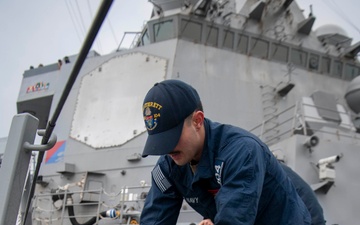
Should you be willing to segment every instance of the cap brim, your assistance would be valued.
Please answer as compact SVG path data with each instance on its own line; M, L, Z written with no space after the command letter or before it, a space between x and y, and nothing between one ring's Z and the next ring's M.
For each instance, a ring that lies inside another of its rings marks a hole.
M167 154L174 150L180 138L182 132L184 121L182 121L182 122L173 128L163 132L151 135L148 136L143 152L142 157L146 157L149 155L162 155Z

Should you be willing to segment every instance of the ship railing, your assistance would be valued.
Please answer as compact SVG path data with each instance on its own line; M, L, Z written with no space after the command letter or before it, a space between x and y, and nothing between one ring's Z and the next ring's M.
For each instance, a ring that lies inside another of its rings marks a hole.
M310 136L316 132L325 134L336 135L339 137L349 138L351 139L360 140L360 136L350 118L350 115L344 110L338 111L302 102L298 102L293 105L265 120L260 124L249 130L251 132L256 135L268 145L271 145L297 134L301 134L306 136ZM317 112L319 110L323 110L329 113L338 113L341 119L341 122L337 122L326 120L316 115L308 113L310 109ZM270 136L266 133L271 131L265 129L267 123L273 123L274 120L277 120L277 125L273 128L278 131L277 135ZM331 129L322 129L325 127L329 127Z
M125 186L117 193L107 193L103 188L96 190L88 190L72 191L64 190L63 192L53 193L42 193L35 195L33 207L33 221L39 221L51 225L64 224L65 220L72 218L86 220L96 217L96 225L99 220L119 220L121 224L131 224L139 221L141 211L146 195L142 193L146 193L151 186L144 185L142 186ZM81 206L90 207L86 210L82 209L84 211L93 212L93 214L80 214L76 213L72 216L65 214L67 213L65 209L70 206L75 207ZM101 216L101 212L108 210L114 210L118 212L115 217L110 218ZM84 194L98 196L98 198L91 201L82 201L81 199ZM60 196L60 202L53 202L53 196ZM68 202L68 198L71 196L72 201ZM110 204L107 202L115 202L115 204ZM134 203L136 206L130 204Z
M294 118L294 114L297 110L297 104L294 105L272 116L265 120L260 124L256 126L249 130L251 132L258 136L261 139L267 144L269 145L273 143L281 140L289 136L291 136L291 134L295 125L296 121ZM268 123L273 123L274 119L278 121L277 125L272 128L278 130L277 135L266 138L264 137L267 137L268 132L272 132L270 130L266 130L265 128Z
M120 208L120 221L124 221L125 220L127 224L131 224L132 220L133 221L139 222L140 215L142 210L145 199L149 189L150 189L150 186L146 185L141 185L139 186L126 186L122 187L119 194L120 198L119 201L119 205L117 205L117 208ZM126 206L129 204L134 204L131 206Z
M45 222L50 225L55 224L64 224L64 219L68 219L73 218L77 219L82 218L90 218L95 217L100 214L102 190L73 191L64 190L63 192L52 193L40 194L34 195L35 199L33 209L33 221L38 221ZM97 207L97 213L95 214L83 215L85 214L79 215L69 216L65 215L65 208L71 206L71 207L82 206L93 206ZM80 203L69 202L68 199L69 197L74 198L71 196L80 196L85 193L92 194L98 194L99 198L97 201L89 202L78 202ZM53 196L62 196L55 202L53 202ZM99 219L97 216L96 223L97 223ZM62 211L59 213L60 209Z

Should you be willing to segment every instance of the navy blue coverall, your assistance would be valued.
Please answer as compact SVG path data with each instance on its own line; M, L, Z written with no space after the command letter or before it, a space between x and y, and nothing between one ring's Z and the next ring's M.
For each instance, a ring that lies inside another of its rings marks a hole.
M190 206L205 218L211 219L215 225L245 224L272 225L296 225L311 224L310 214L297 193L293 185L276 159L265 144L252 134L240 128L229 125L220 124L205 118L205 140L203 152L195 174L191 169L189 164L182 166L176 165L168 155L161 156L152 172L152 186L147 196L140 220L141 225L175 225L181 208L183 199L188 202Z
M326 224L326 220L324 218L322 206L320 204L314 192L311 188L308 183L307 183L294 171L289 167L282 163L281 164L281 165L283 169L286 173L294 185L296 189L298 194L301 198L305 204L311 216L311 220L312 220L311 224L314 225L324 225Z

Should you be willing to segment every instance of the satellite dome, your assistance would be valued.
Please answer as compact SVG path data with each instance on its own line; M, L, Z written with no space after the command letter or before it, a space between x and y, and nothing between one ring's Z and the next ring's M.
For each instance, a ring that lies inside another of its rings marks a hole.
M321 42L336 46L349 47L351 44L352 39L348 36L344 29L336 25L330 24L328 25L324 25L316 29L315 32L317 37Z
M332 24L329 24L318 27L315 31L316 35L316 36L321 37L319 36L329 35L338 34L343 36L348 37L348 35L345 30L340 27L340 26Z
M353 110L356 114L360 113L360 76L355 77L350 83L346 92L345 97L347 103L351 110Z

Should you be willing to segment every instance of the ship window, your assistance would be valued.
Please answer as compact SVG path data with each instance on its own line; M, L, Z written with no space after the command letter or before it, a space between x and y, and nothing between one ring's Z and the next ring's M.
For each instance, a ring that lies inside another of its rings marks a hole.
M316 70L317 71L319 67L319 56L314 54L310 54L309 63L309 69L314 70Z
M272 45L271 52L271 58L275 60L283 62L287 62L289 49L288 47L278 44L273 43Z
M223 47L231 49L233 49L234 36L234 32L233 32L226 30L225 29L224 34Z
M248 41L249 37L244 35L239 34L238 37L236 48L236 52L237 50L238 52L246 54L247 52Z
M146 30L143 35L141 39L142 41L142 45L145 45L150 44L150 39L149 35L148 30Z
M360 72L358 67L355 66L350 64L346 64L345 67L345 77L343 77L347 80L351 80L357 76L358 76Z
M331 59L327 57L322 57L321 66L321 71L322 73L326 73L329 74L330 72Z
M213 46L217 46L217 45L219 30L218 28L212 26L208 26L207 28L206 37L206 44Z
M181 27L180 34L181 36L192 40L196 42L200 42L201 40L201 32L202 24L193 22L188 20L182 20L181 23Z
M295 64L296 65L306 67L307 57L307 53L305 51L296 49L292 49L291 52L291 62Z
M171 20L167 21L166 21L154 24L154 37L156 42L160 41L167 40L174 37L174 30L173 21Z
M331 75L335 77L341 78L342 72L343 66L342 68L342 63L340 61L336 60L337 61L334 61L332 69L332 71Z
M268 50L269 44L268 42L257 38L251 38L250 45L250 54L253 56L255 56L263 58L267 58L268 54Z

